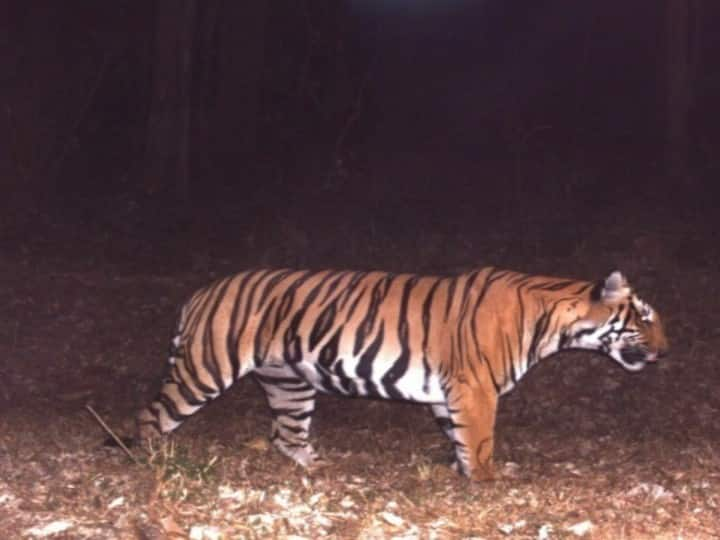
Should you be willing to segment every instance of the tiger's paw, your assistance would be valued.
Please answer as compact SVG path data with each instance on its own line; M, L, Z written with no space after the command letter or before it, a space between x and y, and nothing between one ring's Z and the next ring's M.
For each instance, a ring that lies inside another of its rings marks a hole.
M496 480L497 478L492 462L482 464L478 464L468 472L465 468L461 466L458 460L454 460L450 466L452 470L471 479L473 481L478 481L483 482Z
M495 480L496 476L493 465L492 463L485 463L483 464L478 464L470 473L470 479L474 481L478 481L482 482Z
M304 468L312 470L326 465L325 460L321 459L317 452L314 449L311 444L297 445L288 444L279 440L273 441L278 450Z

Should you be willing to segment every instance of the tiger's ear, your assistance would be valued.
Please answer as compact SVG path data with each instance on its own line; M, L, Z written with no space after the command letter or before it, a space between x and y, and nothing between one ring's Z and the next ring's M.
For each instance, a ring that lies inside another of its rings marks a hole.
M627 280L623 274L616 270L611 273L605 280L601 287L598 287L600 299L605 303L616 303L626 298L631 294L631 290Z

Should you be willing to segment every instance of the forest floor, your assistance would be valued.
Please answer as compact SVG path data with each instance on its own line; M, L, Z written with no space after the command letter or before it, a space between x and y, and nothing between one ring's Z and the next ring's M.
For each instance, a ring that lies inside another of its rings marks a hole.
M2 538L125 539L314 538L485 538L700 539L720 537L720 361L720 282L717 278L718 244L713 232L677 213L606 207L565 215L561 212L507 215L507 219L482 219L482 206L467 198L455 207L430 200L370 202L331 194L302 201L270 197L241 202L239 208L209 208L189 222L138 218L133 208L120 217L94 215L70 224L54 218L4 239L0 276L0 526ZM371 268L446 274L485 264L559 276L600 279L618 267L664 318L671 345L669 357L635 375L624 371L610 360L590 353L563 353L534 368L512 393L501 399L496 438L497 482L475 484L449 470L450 447L424 406L328 396L320 398L312 437L329 464L309 474L268 446L270 415L261 393L249 377L189 421L142 464L133 463L121 450L102 445L107 436L85 406L90 405L120 434L130 434L132 414L156 391L177 307L196 288L223 274L261 265Z

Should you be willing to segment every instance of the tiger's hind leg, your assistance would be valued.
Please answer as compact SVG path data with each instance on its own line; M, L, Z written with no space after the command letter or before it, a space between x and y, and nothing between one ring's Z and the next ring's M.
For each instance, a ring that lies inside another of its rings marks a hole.
M224 359L213 358L210 368L203 362L193 360L187 348L180 343L180 337L176 336L172 341L167 373L162 382L162 386L152 402L138 413L136 419L136 440L143 441L155 439L176 429L188 418L231 386L235 379L227 367L229 363ZM250 362L241 362L236 379L240 378L253 368Z
M289 366L266 366L254 370L254 376L265 392L273 416L271 432L271 440L278 450L302 466L308 468L321 463L319 457L308 440L311 421L315 406L316 391L307 381L299 376Z
M217 396L219 392L210 390L206 392L198 393L191 391L178 375L178 370L172 369L169 374L162 382L162 387L152 402L138 413L136 420L137 429L136 438L140 441L146 441L156 439L178 428L184 421Z

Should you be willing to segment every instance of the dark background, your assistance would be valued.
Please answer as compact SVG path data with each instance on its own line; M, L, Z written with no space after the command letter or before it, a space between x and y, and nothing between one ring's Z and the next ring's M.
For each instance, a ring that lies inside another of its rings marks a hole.
M548 229L567 226L545 218L588 211L618 212L655 210L706 214L714 203L713 191L718 165L720 71L716 62L720 39L713 28L720 8L716 3L640 0L631 3L556 1L403 1L243 2L219 1L74 2L4 2L0 33L4 69L1 75L0 170L4 234L15 241L48 234L53 225L112 237L147 238L178 232L228 240L253 224L286 219L325 238L333 235L333 225L356 216L375 230L421 226L452 235L454 224L462 228L538 217Z
M397 537L401 530L387 523L385 534L366 529L389 511L416 525L414 536L506 538L503 525L527 523L512 535L537 538L546 524L567 537L566 526L591 519L596 538L717 538L720 422L720 299L717 191L720 133L719 2L710 0L475 0L310 0L0 1L0 528L8 538L27 536L31 527L72 518L75 526L62 534L74 538L159 538L171 535L166 517L171 514L185 532L197 524L212 524L229 537ZM154 396L167 362L167 342L178 308L191 292L222 275L260 266L327 267L447 274L487 265L540 274L599 281L618 268L663 320L670 344L669 357L633 376L602 355L566 352L541 363L499 405L496 442L499 482L473 486L446 466L451 448L423 406L321 396L312 435L330 466L310 476L267 446L270 411L251 377L242 380L172 435L169 452L150 467L130 465L124 453L101 446L107 435L85 408L90 404L121 435L132 434L134 414ZM281 513L273 495L287 492L312 513ZM267 496L265 502L221 497L220 484ZM356 518L336 519L348 495L356 497ZM272 516L274 530L257 529L256 512ZM321 534L317 515L335 523ZM212 462L215 480L200 479Z

